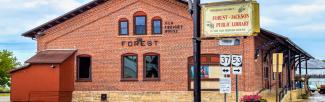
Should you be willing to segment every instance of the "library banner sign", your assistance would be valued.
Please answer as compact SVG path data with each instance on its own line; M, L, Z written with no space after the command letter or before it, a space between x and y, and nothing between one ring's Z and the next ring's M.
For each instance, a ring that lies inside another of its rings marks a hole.
M228 37L251 36L256 36L260 31L259 9L259 4L256 2L220 2L218 3L212 3L203 5L202 8L201 12L202 16L202 38Z

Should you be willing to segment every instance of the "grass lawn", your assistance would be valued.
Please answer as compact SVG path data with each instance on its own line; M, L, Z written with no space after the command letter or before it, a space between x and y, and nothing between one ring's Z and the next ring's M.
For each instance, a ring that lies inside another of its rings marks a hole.
M10 96L10 93L0 93L0 96Z

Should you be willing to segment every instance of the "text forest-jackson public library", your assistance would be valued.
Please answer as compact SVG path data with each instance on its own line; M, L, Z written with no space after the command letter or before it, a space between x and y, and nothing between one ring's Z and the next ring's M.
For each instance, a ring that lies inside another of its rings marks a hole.
M174 101L193 101L193 56L192 34L193 30L192 18L188 13L188 7L186 1L176 0L95 0L44 24L24 33L23 36L34 39L37 43L37 54L26 61L27 65L11 71L12 83L11 101L58 101L62 102L67 101L108 101L112 102L119 101L161 101L165 102ZM257 94L263 89L273 89L276 80L273 79L272 66L272 52L283 52L288 57L288 51L291 51L291 57L300 54L311 59L311 56L298 47L286 37L277 34L261 28L261 32L257 36L247 37L239 37L220 40L202 40L202 54L201 58L202 64L201 70L202 88L202 98L205 101L215 102L217 100L223 101L223 94L219 94L219 79L225 76L221 74L220 61L220 55L225 54L243 55L243 72L239 77L239 92L240 96L245 95ZM295 87L291 83L294 79L294 68L290 65L285 65L280 81L281 81L280 87ZM234 101L235 82L235 78L233 74L229 75L232 81L232 94L227 96L229 101Z

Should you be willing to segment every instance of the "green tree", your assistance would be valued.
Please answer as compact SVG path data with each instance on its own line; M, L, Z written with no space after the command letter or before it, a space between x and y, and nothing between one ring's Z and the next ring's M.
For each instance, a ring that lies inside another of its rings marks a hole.
M0 87L3 87L10 86L10 77L9 73L11 69L12 70L15 67L21 64L18 61L17 63L17 58L13 56L13 52L6 50L0 50Z

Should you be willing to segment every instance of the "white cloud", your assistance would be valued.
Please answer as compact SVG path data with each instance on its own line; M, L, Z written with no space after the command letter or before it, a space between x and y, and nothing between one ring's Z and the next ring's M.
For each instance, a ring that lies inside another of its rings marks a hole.
M42 0L8 0L1 0L0 3L0 8L15 9L25 9L42 8L56 8L57 10L64 11L72 10L72 9L77 7L83 4L83 2L80 2L76 0ZM88 1L90 0L86 0Z
M262 16L260 18L260 22L262 27L267 27L276 26L278 22L278 21L270 17Z
M307 16L316 15L325 11L325 0L308 0L308 1L297 4L291 5L289 5L285 8L286 12L296 14L294 15L303 16Z
M57 17L75 8L92 0L34 0L0 0L0 38L0 49L7 49L14 52L15 56L22 62L33 55L35 52L36 46L34 41L28 38L22 37L21 34L33 28L51 20L52 19Z
M325 23L323 24L308 24L294 27L293 30L299 31L312 32L325 32Z

